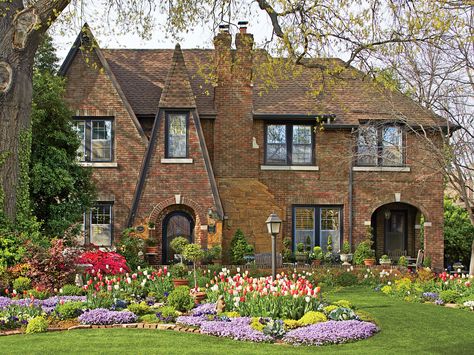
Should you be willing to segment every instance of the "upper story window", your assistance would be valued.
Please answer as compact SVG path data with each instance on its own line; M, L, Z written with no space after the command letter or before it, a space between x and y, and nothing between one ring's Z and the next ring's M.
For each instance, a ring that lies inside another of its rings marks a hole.
M166 149L166 158L188 158L188 113L168 113L166 116L166 132L165 130L166 137L165 141Z
M81 141L78 151L79 160L86 162L109 162L113 160L113 139L112 118L97 118L82 118L74 120L74 127Z
M266 127L265 163L271 165L310 165L314 163L313 150L313 127L310 125L288 124L268 124Z
M404 166L403 141L403 130L401 126L393 125L372 126L368 125L359 127L357 146L357 165L362 166Z

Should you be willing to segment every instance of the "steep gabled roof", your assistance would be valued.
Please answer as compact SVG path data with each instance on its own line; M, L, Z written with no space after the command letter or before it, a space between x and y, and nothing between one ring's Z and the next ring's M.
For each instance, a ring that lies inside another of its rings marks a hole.
M85 23L82 28L69 52L59 70L59 75L65 76L74 59L80 50L87 47L95 53L106 74L109 78L122 101L122 102L130 116L143 142L147 145L148 140L136 116L134 111L109 65L97 43L87 23Z
M190 83L189 78L181 48L179 44L176 44L175 50L173 55L171 67L169 70L167 79L159 101L159 108L196 108L196 103L194 99L194 95Z

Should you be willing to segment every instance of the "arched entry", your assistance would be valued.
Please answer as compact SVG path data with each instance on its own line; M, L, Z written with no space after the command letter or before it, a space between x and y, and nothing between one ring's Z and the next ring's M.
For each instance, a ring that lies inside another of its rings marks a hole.
M383 254L398 258L401 255L416 257L418 251L421 247L420 233L422 213L418 208L407 203L396 202L386 204L379 207L372 214L371 226L373 227L373 232L375 239L375 249L378 258Z
M194 221L192 217L186 212L182 211L173 211L166 216L163 221L162 242L163 249L162 252L162 264L168 264L174 260L174 253L170 247L170 243L175 237L181 236L187 238L191 244L194 239Z

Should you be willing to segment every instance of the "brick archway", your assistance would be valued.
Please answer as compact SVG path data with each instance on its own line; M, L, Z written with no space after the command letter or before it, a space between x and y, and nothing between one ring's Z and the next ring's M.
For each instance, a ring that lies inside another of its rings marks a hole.
M419 205L409 200L405 200L395 201L392 199L387 199L384 201L380 201L371 209L370 214L371 215L378 209L383 206L389 204L394 203L398 203L410 205L419 210L423 215L426 221L430 221L430 215L424 207L425 206Z
M207 228L201 228L207 225L207 214L204 209L199 206L196 202L191 199L183 197L179 199L173 197L156 204L150 214L149 220L155 222L155 230L150 230L150 238L154 239L157 241L159 252L158 250L157 260L162 260L163 251L163 247L162 243L163 239L163 221L171 212L181 211L187 213L194 221L194 243L200 244L202 248L207 248Z

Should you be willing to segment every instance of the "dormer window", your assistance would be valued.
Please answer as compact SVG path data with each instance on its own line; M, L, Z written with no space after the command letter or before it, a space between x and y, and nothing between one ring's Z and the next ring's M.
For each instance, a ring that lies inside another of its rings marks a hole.
M403 166L405 162L403 151L403 130L401 126L397 125L382 125L378 126L372 125L365 125L367 126L362 126L358 129L357 148L357 166L383 166L390 167Z
M189 120L188 113L176 113L166 113L166 137L165 144L166 158L188 158L188 124Z

